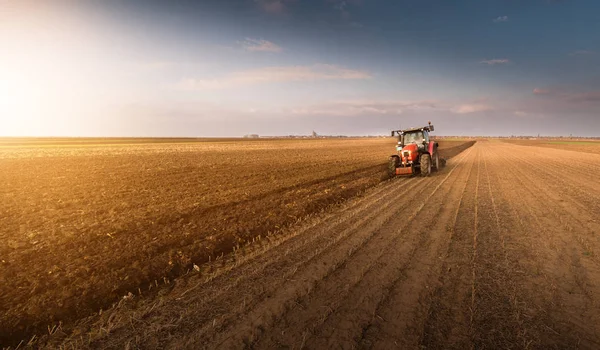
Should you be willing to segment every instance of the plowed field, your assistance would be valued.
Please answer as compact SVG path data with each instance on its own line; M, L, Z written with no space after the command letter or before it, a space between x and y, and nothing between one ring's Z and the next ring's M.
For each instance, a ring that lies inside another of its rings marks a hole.
M2 139L0 143L0 336L0 345L18 344L20 340L68 329L77 320L107 309L129 294L153 298L175 279L239 248L245 250L251 241L276 238L278 232L307 219L380 183L388 155L394 151L394 141L389 139L257 140L89 139ZM452 156L471 145L461 142L441 142L442 155Z
M380 184L360 198L289 229L276 239L259 241L235 257L176 280L157 300L132 296L113 309L79 323L77 335L56 335L49 344L97 348L261 348L334 348L419 349L573 348L600 349L600 185L600 155L491 142L480 142L449 161L446 169L428 178L397 179ZM558 159L572 159L570 167L559 166Z
M579 141L575 141L547 140L520 140L502 139L503 142L511 143L521 145L533 146L538 147L544 147L563 150L579 151L582 152L600 154L600 141L594 140Z

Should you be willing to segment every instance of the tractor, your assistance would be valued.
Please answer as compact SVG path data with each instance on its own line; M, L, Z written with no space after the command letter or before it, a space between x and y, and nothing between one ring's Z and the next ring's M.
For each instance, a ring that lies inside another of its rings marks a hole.
M396 147L398 154L390 156L389 160L388 173L389 177L393 177L397 175L414 175L429 176L433 170L439 170L443 163L438 154L438 143L434 141L430 141L429 133L434 131L434 126L429 122L427 126L402 130L395 130L391 132L391 137L398 135L398 142Z

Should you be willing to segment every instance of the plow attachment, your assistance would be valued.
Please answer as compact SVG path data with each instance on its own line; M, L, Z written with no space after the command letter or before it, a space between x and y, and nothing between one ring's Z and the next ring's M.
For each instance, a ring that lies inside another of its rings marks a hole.
M413 168L411 167L399 167L397 168L396 169L396 175L412 175L413 173Z

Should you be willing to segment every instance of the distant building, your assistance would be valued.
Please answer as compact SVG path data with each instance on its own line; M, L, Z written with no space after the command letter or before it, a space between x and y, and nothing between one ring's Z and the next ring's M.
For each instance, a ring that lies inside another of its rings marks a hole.
M243 138L259 138L259 135L257 134L248 134L243 136L245 137Z

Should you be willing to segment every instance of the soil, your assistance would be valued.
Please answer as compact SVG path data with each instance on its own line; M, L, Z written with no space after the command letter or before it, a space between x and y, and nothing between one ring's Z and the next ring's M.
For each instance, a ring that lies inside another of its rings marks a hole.
M292 140L288 139L275 140L119 139L18 139L0 139L0 240L0 345L11 345L58 330L66 331L78 320L108 309L130 294L156 297L161 285L231 252L297 224L369 189L382 181L388 155L393 152L395 140L388 138ZM473 144L462 142L441 142L441 153L450 157Z
M585 141L565 139L563 140L559 139L554 140L502 140L505 142L521 145L549 148L574 151L579 152L584 152L589 153L600 154L600 141L594 140L583 140Z
M396 178L377 185L359 197L288 228L279 234L267 236L167 283L156 296L131 294L111 309L80 321L70 329L54 329L35 344L49 347L174 349L187 348L269 348L484 349L509 348L550 349L600 349L600 187L598 182L600 155L491 142L480 142L449 160L445 168L429 177ZM570 158L570 167L557 166L556 159Z

